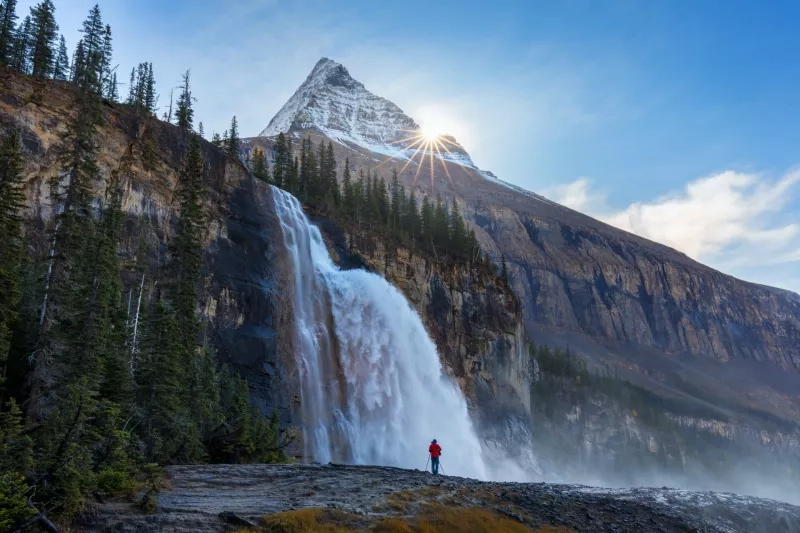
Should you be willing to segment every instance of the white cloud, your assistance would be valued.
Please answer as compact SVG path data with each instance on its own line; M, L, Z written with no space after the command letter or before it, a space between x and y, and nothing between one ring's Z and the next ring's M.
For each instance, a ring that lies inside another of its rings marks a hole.
M792 200L800 188L800 171L794 170L777 180L770 181L759 175L727 171L690 182L683 189L648 202L636 202L619 211L609 207L605 195L593 191L589 180L585 178L549 189L547 195L566 206L588 213L612 225L674 248L701 262L751 281L776 285L800 292L797 274L800 264L800 214L792 210Z

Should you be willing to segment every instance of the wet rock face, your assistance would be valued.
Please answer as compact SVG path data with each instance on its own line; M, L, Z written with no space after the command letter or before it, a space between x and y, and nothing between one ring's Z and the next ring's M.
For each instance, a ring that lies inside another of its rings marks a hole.
M615 532L643 532L673 533L695 531L710 533L788 533L800 530L800 508L774 501L714 493L703 493L666 489L599 489L570 485L487 483L457 477L433 476L424 472L385 467L268 465L173 466L169 470L169 489L158 493L156 513L146 516L132 503L105 502L81 524L82 530L131 532L168 531L220 532L230 530L231 525L260 524L265 516L305 508L328 509L345 523L352 519L352 530L366 530L379 521L388 517L411 523L428 509L447 509L449 514L478 508L497 516L508 517L532 532L548 526L586 533Z
M284 421L288 423L295 384L293 356L284 331L291 326L286 292L279 289L290 274L269 186L252 177L241 165L230 160L208 142L201 143L206 161L208 226L204 256L205 286L199 308L208 320L208 336L223 366L246 375L260 407L268 414L277 407ZM105 124L98 131L100 178L93 184L95 196L102 199L113 175L124 181L123 210L126 216L120 248L123 265L124 294L135 301L143 279L133 271L136 263L148 265L143 284L145 296L162 279L171 238L178 222L174 198L180 166L188 144L186 136L175 126L137 115L125 105L105 103ZM59 137L75 111L73 87L61 82L34 80L0 69L0 135L13 128L21 131L25 152L26 231L35 260L46 255L49 241L46 231L54 211L47 180L59 173L58 153ZM138 256L144 241L147 251L144 257Z

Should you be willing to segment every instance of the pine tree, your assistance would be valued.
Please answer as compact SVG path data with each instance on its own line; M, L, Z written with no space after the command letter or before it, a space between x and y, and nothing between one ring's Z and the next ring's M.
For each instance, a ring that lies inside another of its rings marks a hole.
M0 0L0 65L13 66L14 62L15 39L16 35L16 19L17 21L16 8L17 0Z
M44 0L31 9L31 75L38 77L52 77L54 64L56 58L55 49L55 44L58 33L58 26L55 20L55 7L51 0Z
M424 248L435 252L434 240L435 230L434 213L434 209L428 197L424 195L421 210L421 236Z
M239 151L241 142L239 136L238 123L235 114L232 118L227 147L227 152L230 157L239 160Z
M68 80L69 59L66 42L63 35L60 35L59 48L53 71L53 78L60 80Z
M174 262L177 272L177 287L174 300L182 334L181 340L187 348L196 346L199 327L196 315L197 293L201 277L203 238L205 223L205 216L203 204L205 192L203 157L197 135L192 135L189 147L179 179L180 216L175 247Z
M449 246L449 250L453 257L457 259L464 258L468 256L467 230L463 219L461 216L456 199L454 198L451 208L450 217L450 228L449 235L450 241Z
M449 221L446 208L444 202L441 197L437 195L437 201L434 209L433 230L433 238L437 252L437 253L441 253L446 250L449 245Z
M401 213L402 206L400 194L401 192L396 169L392 169L391 196L391 204L389 220L389 226L391 230L395 235L399 235L400 231Z
M13 48L11 64L12 68L18 71L26 74L30 73L30 51L32 44L32 24L30 15L29 14L17 28L13 41Z
M300 163L299 159L296 155L292 161L285 183L286 187L285 188L291 193L295 195L299 195L300 167Z
M193 99L191 95L190 84L190 72L188 69L182 76L181 89L181 93L178 100L176 114L177 125L182 129L190 131L193 129L193 120L194 112L192 106Z
M100 83L103 88L106 95L110 95L112 91L111 83L112 81L112 70L111 65L113 49L112 42L111 27L107 24L105 27L103 34L102 55L100 73L101 79ZM115 101L115 98L106 97L110 100ZM116 86L112 89L116 95Z
M420 238L421 227L422 225L415 195L414 196L413 190L407 197L407 206L403 214L403 226L411 239L412 244Z
M251 171L255 177L265 182L269 182L269 170L264 151L259 147L254 147L253 153L250 164Z
M506 260L504 254L501 254L501 265L500 276L503 281L508 282L509 278L508 277L508 272Z
M143 107L149 112L155 114L157 101L156 101L155 82L152 62L146 65L146 80L143 81ZM172 93L170 93L170 113L171 115L172 101Z
M62 136L59 156L62 172L50 181L55 212L59 213L52 228L53 253L49 261L45 297L41 309L36 355L30 377L30 396L28 414L33 421L48 420L56 398L81 379L88 390L80 393L95 394L100 381L102 360L96 352L84 350L82 346L87 325L87 313L91 313L89 297L94 294L92 253L89 247L95 231L92 204L92 186L99 178L96 136L98 126L104 122L99 81L103 25L99 19L99 10L95 6L84 25L83 53L82 62L75 61L76 76L82 89L78 95L77 112Z
M85 350L98 353L96 358L102 361L103 374L100 389L103 397L118 403L127 402L130 386L125 361L125 318L122 306L122 283L120 277L120 262L118 251L124 218L122 211L122 185L120 177L114 177L108 193L95 240L93 287L88 321L84 337L86 341Z
M0 142L0 232L3 236L3 245L0 249L0 391L2 391L5 378L7 359L9 354L11 332L18 315L18 306L20 299L20 270L25 248L22 234L21 211L24 205L24 199L22 177L23 163L20 151L20 138L17 132L13 130Z
M352 183L352 179L349 162L349 158L346 158L342 179L343 186L342 203L344 213L351 217L355 215L355 195L353 189L354 184Z
M326 193L326 197L329 203L332 201L332 205L335 207L339 206L341 202L341 198L339 186L337 179L337 163L333 147L332 142L329 142L325 153L326 158L325 169L326 174L325 176L327 192Z
M281 131L278 136L275 142L274 150L273 181L277 187L288 189L286 184L291 168L292 163L291 158L291 144Z
M81 31L83 35L78 45L82 44L82 51L80 55L76 53L74 82L82 89L95 95L102 95L105 87L104 78L111 59L108 54L110 53L110 29L103 24L99 6L95 5L90 11L88 18L84 22Z
M85 52L82 38L77 44L74 52L70 69L70 73L69 80L77 84L78 80L78 77L84 68L85 58Z
M175 312L167 302L160 298L155 302L153 311L148 314L148 319L144 327L144 337L142 341L141 359L136 376L136 404L142 414L141 435L146 446L148 459L166 463L172 459L180 446L181 430L185 424L184 390L187 377L183 359L178 323Z
M200 139L204 139L204 129L203 124L201 121L198 126L198 132L197 132Z
M33 465L33 441L24 430L22 413L16 402L12 399L7 405L5 411L0 410L0 481L0 530L10 531L15 530L14 526L22 523L36 513L26 505L31 490L25 479Z

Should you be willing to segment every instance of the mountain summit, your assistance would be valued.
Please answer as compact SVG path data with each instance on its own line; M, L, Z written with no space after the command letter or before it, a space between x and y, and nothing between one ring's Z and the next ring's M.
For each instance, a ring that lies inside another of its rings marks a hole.
M352 77L344 66L330 59L322 57L316 64L306 79L260 134L259 137L270 137L289 132L316 131L341 144L361 147L376 153L387 155L400 159L408 159L419 151L423 136L420 126L394 103L368 91L363 84ZM469 166L474 166L465 150L451 136L441 136L446 140L447 150L440 150L432 156Z

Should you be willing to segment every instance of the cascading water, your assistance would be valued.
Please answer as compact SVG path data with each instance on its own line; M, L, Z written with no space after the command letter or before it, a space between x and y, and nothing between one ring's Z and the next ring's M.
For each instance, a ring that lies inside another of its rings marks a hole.
M283 190L273 188L274 202L294 268L294 293L295 348L300 376L306 456L323 463L330 461L421 468L427 457L427 446L435 437L443 446L442 466L447 474L484 479L489 477L479 441L468 414L466 401L457 385L444 374L435 345L428 336L420 318L398 290L378 275L359 270L341 271L332 261L318 229L307 220L297 199Z

